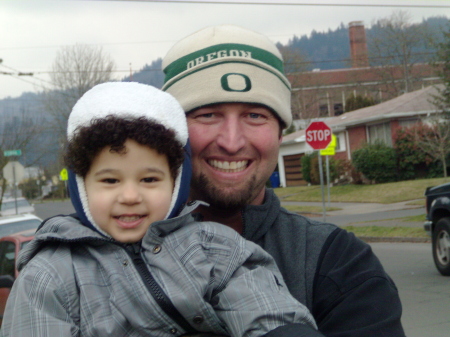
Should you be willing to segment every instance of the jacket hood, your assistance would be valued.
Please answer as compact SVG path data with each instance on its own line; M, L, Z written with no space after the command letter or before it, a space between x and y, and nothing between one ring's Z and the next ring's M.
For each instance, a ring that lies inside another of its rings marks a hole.
M178 102L171 95L151 86L133 82L111 82L97 85L83 95L74 106L68 120L67 135L69 142L76 133L77 127L90 125L92 119L104 118L110 115L127 118L145 117L174 130L176 138L184 146L184 161L175 180L174 189L170 207L165 219L173 218L178 215L188 198L191 174L191 164L187 125L184 111ZM71 201L80 220L83 224L109 237L95 222L88 207L88 201L83 177L77 175L69 169L69 175L68 184Z

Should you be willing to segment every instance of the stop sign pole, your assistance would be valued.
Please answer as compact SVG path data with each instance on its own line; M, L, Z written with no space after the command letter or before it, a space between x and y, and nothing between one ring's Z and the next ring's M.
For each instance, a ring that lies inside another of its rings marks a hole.
M315 121L310 123L308 127L305 130L305 135L306 143L315 150L323 150L328 146L332 139L332 131L330 127L325 123L321 121ZM324 192L324 181L323 176L322 157L319 152L318 158L319 170L321 189L323 209L323 220L325 221L326 216L326 212Z

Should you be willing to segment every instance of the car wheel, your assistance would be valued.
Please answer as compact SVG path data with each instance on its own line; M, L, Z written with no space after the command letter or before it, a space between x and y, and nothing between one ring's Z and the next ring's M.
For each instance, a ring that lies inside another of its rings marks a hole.
M433 257L436 266L438 270L442 275L446 276L450 276L450 218L442 218L436 223L436 227L434 228L432 237Z

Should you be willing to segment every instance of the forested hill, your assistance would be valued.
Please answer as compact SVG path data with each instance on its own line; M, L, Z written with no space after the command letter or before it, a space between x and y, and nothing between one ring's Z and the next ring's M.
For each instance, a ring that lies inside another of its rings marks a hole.
M350 48L349 43L348 24L341 23L341 25L335 29L330 29L325 32L320 32L313 30L309 35L293 36L286 45L278 44L278 47L287 48L302 55L308 63L305 69L310 70L317 68L324 70L329 69L349 68ZM132 80L135 81L152 85L158 87L162 86L164 77L161 70L161 58L153 61L132 76ZM442 37L442 31L448 31L449 19L445 17L433 17L422 21L418 26L428 27L434 36ZM380 24L376 23L371 26L366 22L366 34L369 47L371 43L380 33ZM417 50L417 52L431 52L423 46L423 50ZM286 70L288 73L292 71L287 64ZM125 77L122 81L129 81L131 77Z

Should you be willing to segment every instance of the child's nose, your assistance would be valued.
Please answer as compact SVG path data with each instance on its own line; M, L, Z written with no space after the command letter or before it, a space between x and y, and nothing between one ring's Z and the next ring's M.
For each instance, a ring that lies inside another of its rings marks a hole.
M142 196L140 192L138 187L133 184L128 184L124 185L121 192L119 196L119 202L126 204L134 204L142 202Z

